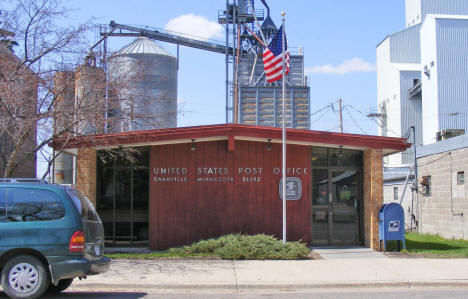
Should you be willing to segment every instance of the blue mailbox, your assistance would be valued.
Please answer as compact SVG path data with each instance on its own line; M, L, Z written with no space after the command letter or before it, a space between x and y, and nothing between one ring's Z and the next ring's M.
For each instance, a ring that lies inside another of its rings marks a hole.
M403 243L403 248L406 248L405 243L405 232L404 215L404 211L401 205L397 203L389 203L383 205L380 210L379 215L379 241L380 248L383 240L384 246L384 252L387 247L387 241L392 240L397 240Z

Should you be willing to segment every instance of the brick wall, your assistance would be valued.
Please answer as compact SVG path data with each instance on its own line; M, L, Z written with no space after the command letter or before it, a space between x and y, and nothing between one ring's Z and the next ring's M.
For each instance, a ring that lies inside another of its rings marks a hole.
M450 151L423 157L418 159L418 179L419 183L423 176L431 176L431 196L424 196L425 187L419 185L418 204L418 209L419 231L422 233L427 233L440 235L446 238L457 239L468 239L468 222L466 218L468 215L468 193L467 186L468 182L462 185L457 185L457 172L464 171L466 177L468 168L468 147L456 150Z
M77 171L76 184L79 190L81 190L92 202L96 207L96 164L97 160L96 155L96 151L92 149L79 149L76 163Z
M382 154L382 150L378 149L371 149L364 151L364 239L365 245L375 250L379 250L379 210L383 203L383 175Z

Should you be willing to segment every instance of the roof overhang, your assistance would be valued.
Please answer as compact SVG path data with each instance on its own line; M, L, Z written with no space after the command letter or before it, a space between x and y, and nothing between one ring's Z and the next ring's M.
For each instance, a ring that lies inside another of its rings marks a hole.
M198 142L204 142L230 139L263 142L282 143L282 128L232 124L214 125L140 131L80 136L72 138L66 142L66 138L59 138L48 144L54 148L63 148L66 152L77 153L77 149L83 148L102 149L109 149L123 147L130 147L153 146L169 144L188 143L194 139ZM406 150L410 145L405 138L397 138L367 135L351 134L346 134L331 132L291 129L287 129L287 144L293 144L311 146L334 147L363 150L371 148L383 150L384 156Z

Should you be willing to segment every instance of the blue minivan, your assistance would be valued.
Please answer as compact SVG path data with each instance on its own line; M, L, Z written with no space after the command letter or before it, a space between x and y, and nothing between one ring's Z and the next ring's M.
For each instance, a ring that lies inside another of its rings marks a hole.
M91 202L78 190L72 187L46 183L45 181L33 179L0 179L0 277L3 290L10 298L38 298L46 292L61 292L70 286L74 278L84 278L88 275L103 273L109 269L110 259L104 256L104 231L102 223Z

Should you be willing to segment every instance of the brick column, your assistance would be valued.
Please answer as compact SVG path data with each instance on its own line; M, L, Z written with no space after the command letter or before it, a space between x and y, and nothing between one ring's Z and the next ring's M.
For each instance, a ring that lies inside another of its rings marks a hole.
M375 250L379 250L379 210L383 203L383 180L382 149L370 149L365 151L364 152L364 237L365 245Z
M84 193L96 207L96 172L97 170L96 165L97 159L96 155L96 151L92 149L78 149L78 153L76 165L77 169L76 184L78 189Z

